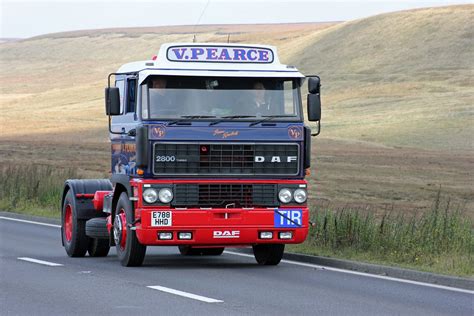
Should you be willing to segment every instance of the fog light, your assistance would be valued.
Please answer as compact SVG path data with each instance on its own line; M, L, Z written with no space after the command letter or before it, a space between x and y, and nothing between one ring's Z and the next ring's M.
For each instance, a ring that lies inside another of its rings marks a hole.
M171 240L173 238L173 234L170 232L162 232L158 233L158 239L163 240Z
M272 239L273 237L273 232L260 232L259 234L259 238L262 239Z
M192 239L192 233L190 232L179 232L178 237L178 239L183 240L188 240Z
M293 235L292 232L279 232L279 239L292 239Z

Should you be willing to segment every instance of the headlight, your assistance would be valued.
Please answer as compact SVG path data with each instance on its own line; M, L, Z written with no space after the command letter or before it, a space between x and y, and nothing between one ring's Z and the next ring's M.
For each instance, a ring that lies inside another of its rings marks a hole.
M151 204L155 203L158 199L158 193L156 189L151 188L147 188L143 193L142 195L145 202L149 204Z
M307 199L307 192L305 190L301 189L298 189L294 191L294 200L298 203L304 203Z
M161 203L169 203L172 201L173 197L173 193L171 189L169 188L161 188L158 194L159 199Z
M292 199L292 194L290 190L288 189L281 189L279 192L278 196L280 201L283 203L289 203Z

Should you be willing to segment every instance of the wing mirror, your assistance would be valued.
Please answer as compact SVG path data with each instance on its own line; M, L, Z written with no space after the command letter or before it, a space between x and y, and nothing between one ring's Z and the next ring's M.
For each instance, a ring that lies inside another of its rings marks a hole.
M308 77L308 90L309 94L307 96L307 113L309 121L321 121L321 111L320 88L320 79L318 76Z
M106 114L112 116L119 115L121 114L120 103L120 99L119 88L115 87L107 87L109 88L105 88L105 96Z

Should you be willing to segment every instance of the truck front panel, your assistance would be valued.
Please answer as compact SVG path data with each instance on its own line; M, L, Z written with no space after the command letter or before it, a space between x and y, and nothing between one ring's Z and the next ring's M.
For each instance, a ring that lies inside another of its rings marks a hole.
M199 246L246 245L261 243L300 243L304 241L308 232L309 211L306 203L299 204L294 201L284 204L278 200L278 193L281 188L286 188L290 190L307 189L307 183L303 180L183 180L170 179L156 180L133 181L137 198L134 217L140 219L136 226L137 236L140 242L147 245L176 245L183 244ZM161 203L148 204L141 198L143 191L150 188L158 190L165 188L172 188L174 196L173 201L165 205ZM187 204L179 200L179 187L194 188L188 189L185 195ZM162 235L167 238L161 238L159 233L168 233Z

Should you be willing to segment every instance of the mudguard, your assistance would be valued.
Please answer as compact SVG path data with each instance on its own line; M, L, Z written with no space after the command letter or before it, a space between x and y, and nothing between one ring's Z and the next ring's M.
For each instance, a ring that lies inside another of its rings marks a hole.
M72 190L73 195L74 199L74 206L77 213L78 219L83 220L87 220L91 218L100 217L106 216L107 214L99 212L94 208L92 198L79 197L83 194L95 194L96 191L113 191L112 183L107 179L68 179L65 183L61 201L61 210L63 205L66 194L68 190Z
M111 177L111 181L114 185L119 184L123 186L125 188L128 195L128 196L132 196L132 189L130 183L130 176L121 174L113 174Z

